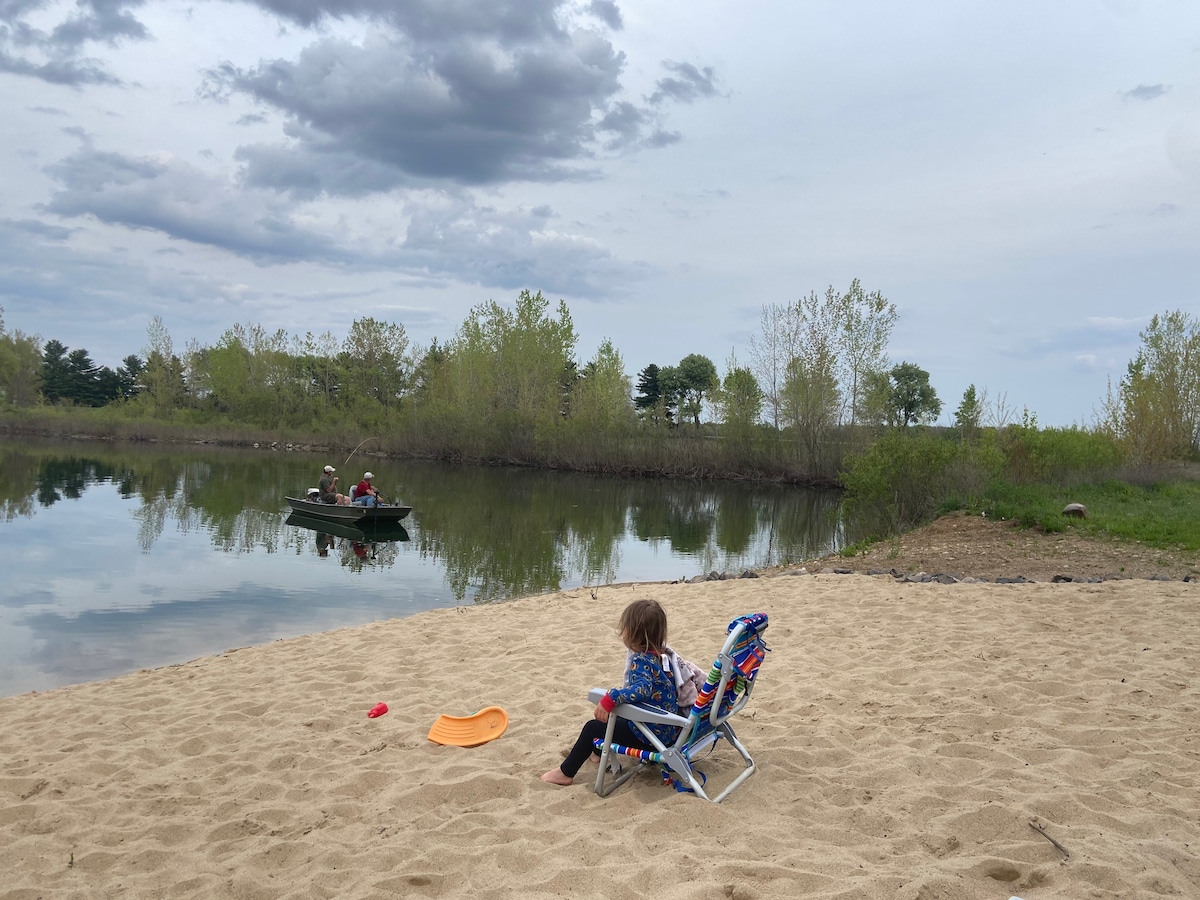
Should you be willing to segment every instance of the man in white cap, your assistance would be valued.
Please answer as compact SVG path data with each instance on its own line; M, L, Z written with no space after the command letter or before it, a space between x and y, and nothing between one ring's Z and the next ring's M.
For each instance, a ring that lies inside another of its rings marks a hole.
M324 468L324 473L319 482L318 491L320 501L328 504L349 505L349 500L344 495L337 492L336 488L338 479L334 474L336 470L333 466L327 464Z
M353 503L357 505L370 506L374 506L378 505L378 493L372 484L373 475L370 471L364 473L363 480L355 487Z

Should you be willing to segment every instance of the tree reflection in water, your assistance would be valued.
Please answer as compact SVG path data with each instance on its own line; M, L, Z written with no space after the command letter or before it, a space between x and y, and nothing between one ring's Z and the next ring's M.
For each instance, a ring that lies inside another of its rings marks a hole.
M331 533L324 545L311 528L288 524L285 495L302 493L315 479L326 459L305 454L211 448L163 449L90 443L21 446L0 442L0 512L6 522L36 515L38 509L77 498L86 490L112 490L139 503L131 513L137 523L137 547L149 554L166 529L204 533L217 549L232 554L291 552L337 558L346 569L358 572L392 568L404 551L442 567L455 599L482 602L554 590L566 583L600 584L620 578L623 553L636 546L680 559L680 575L772 566L829 551L845 542L838 523L838 493L791 486L592 476L511 468L482 468L373 458L369 461L384 494L414 508L402 538L364 541Z

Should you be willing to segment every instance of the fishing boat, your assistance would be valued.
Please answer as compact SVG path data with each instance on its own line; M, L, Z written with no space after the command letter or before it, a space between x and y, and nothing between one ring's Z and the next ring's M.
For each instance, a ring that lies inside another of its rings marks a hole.
M320 501L290 497L285 498L294 512L310 517L330 521L359 524L360 528L365 523L397 523L406 517L411 511L411 507L395 505L361 506L355 504L347 505L327 504Z
M318 518L293 511L284 524L303 528L322 534L343 538L361 543L402 542L411 540L408 532L399 522L374 519L352 522Z

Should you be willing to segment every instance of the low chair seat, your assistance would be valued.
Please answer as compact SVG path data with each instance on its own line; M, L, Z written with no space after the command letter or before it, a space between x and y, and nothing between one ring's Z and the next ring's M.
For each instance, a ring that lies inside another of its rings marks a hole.
M677 788L718 803L757 770L753 759L738 739L730 720L744 708L750 697L762 662L769 649L762 636L767 626L767 614L757 613L737 618L729 625L726 639L691 710L684 716L653 707L633 704L618 704L610 713L605 738L595 742L601 757L595 788L597 794L606 796L647 766L658 766L666 779L675 783ZM704 791L705 778L693 766L698 754L710 748L721 738L726 739L742 758L745 768L714 798ZM616 722L623 718L654 750L630 748L613 743ZM637 764L608 781L609 757L614 754L635 759ZM680 730L676 741L668 748L647 726L652 724L677 726ZM597 688L589 691L589 700L597 704L607 691Z

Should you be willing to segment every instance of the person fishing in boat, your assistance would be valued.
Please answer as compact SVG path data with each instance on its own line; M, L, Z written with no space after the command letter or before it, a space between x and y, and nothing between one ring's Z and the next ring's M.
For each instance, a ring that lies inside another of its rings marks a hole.
M369 471L364 473L363 480L355 487L353 503L356 505L371 507L379 505L379 497L378 492L374 487L372 483L373 473Z
M318 499L324 503L334 505L349 505L350 501L345 495L337 492L338 477L334 474L336 470L332 465L325 465L322 476L318 485Z

